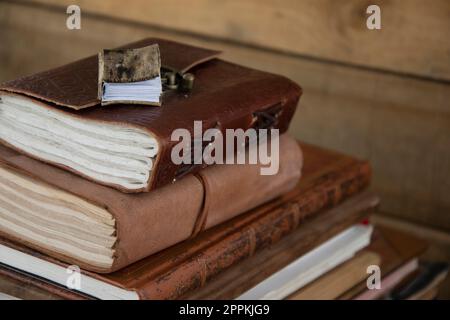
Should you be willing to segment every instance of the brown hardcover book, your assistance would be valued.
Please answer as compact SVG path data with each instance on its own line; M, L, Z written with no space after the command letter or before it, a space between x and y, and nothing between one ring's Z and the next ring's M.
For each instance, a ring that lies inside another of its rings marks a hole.
M355 195L340 205L300 224L299 229L283 239L277 244L259 252L252 257L232 267L219 275L204 287L198 290L191 291L181 298L186 299L235 299L254 287L266 279L313 249L350 227L366 219L375 209L378 204L378 198L371 193L368 191Z
M125 192L147 191L169 184L187 174L199 171L205 166L204 161L199 165L196 155L205 149L209 141L196 142L207 129L217 129L224 133L228 129L263 129L276 128L282 133L287 130L301 94L300 86L283 77L247 68L217 59L218 52L173 42L167 40L150 38L128 45L123 48L139 48L153 44L159 44L162 66L181 75L188 71L196 78L193 89L188 93L177 90L168 90L163 93L161 107L135 104L122 104L103 107L97 97L98 79L98 56L92 56L61 67L0 84L0 142L37 159L56 165L102 184L115 187ZM175 164L171 159L172 148L180 142L171 138L174 129L186 129L191 134L193 163ZM201 121L202 133L195 132L194 121Z
M357 160L353 158L304 144L303 147L305 158L303 177L296 188L276 199L247 213L202 233L194 239L184 242L135 263L114 273L103 275L85 271L83 275L120 289L120 297L147 299L172 299L180 297L187 292L205 285L210 279L224 270L251 256L256 252L275 243L298 227L302 228L301 234L307 235L303 249L307 250L361 219L362 215L361 210L366 210L368 206L357 206L350 210L343 210L337 213L321 215L313 225L307 222L317 213L327 208L333 207L366 187L370 179L370 168L367 162ZM65 264L57 260L22 247L15 247L41 260L50 261L51 265L63 267L61 272L65 273ZM11 263L12 258L2 263ZM369 207L374 206L372 200ZM7 251L7 246L1 248Z
M37 250L71 264L76 264L85 269L97 272L112 272L186 239L292 190L299 181L303 159L297 140L283 135L280 139L281 160L278 173L274 175L260 175L261 164L251 165L218 165L207 168L195 176L189 175L175 184L166 186L150 193L126 194L114 189L99 185L66 171L19 154L0 145L0 234L19 241Z

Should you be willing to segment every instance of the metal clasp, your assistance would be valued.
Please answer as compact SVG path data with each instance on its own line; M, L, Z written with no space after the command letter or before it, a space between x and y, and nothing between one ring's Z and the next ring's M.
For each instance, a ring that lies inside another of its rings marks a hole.
M178 90L182 92L191 92L194 86L195 78L194 74L190 73L186 73L181 75L172 71L162 71L161 81L163 85L163 90Z

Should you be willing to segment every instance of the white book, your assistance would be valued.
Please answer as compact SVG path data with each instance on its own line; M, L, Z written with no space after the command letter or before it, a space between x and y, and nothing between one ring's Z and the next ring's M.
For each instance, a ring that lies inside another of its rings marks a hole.
M347 229L293 262L238 297L237 300L276 300L283 299L310 283L337 266L350 259L360 250L367 246L370 242L373 226L357 225Z
M149 80L135 82L125 83L112 83L104 82L102 101L106 102L119 101L135 101L150 102L159 103L162 90L161 77L157 77Z

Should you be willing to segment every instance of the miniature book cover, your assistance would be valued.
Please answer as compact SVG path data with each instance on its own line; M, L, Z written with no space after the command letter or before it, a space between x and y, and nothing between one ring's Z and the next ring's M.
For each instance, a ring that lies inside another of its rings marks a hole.
M162 88L160 72L161 64L160 53L158 44L153 44L142 48L130 49L103 50L99 55L99 99L103 105L122 103L133 104L145 104L159 106L161 105L161 98Z

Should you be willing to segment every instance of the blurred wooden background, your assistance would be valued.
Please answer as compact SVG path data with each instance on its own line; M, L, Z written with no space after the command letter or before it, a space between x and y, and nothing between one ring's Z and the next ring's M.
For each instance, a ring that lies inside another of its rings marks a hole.
M252 0L243 1L183 0L135 0L131 1L109 0L31 0L27 1L0 1L0 82L59 65L96 53L102 48L113 47L149 36L158 36L222 50L224 59L287 76L304 87L304 96L291 127L291 133L302 140L370 159L374 169L373 188L381 197L382 203L377 221L398 226L421 235L435 244L429 252L430 257L450 260L450 1L351 0L343 1L324 0L284 1ZM366 8L371 4L379 4L382 12L382 30L367 30L366 25ZM74 3L81 7L81 30L67 30L66 25L66 7Z

